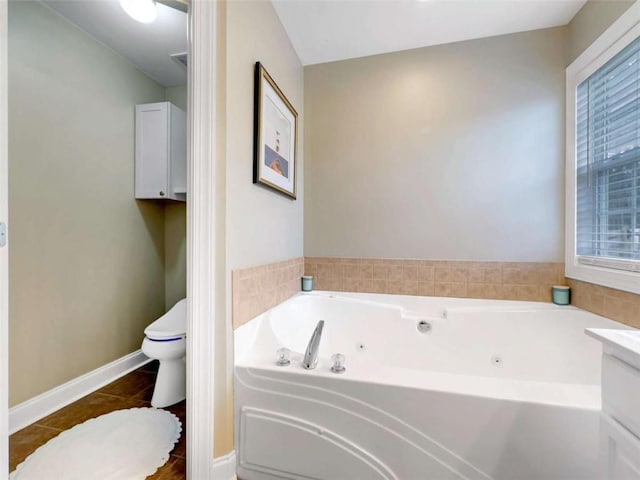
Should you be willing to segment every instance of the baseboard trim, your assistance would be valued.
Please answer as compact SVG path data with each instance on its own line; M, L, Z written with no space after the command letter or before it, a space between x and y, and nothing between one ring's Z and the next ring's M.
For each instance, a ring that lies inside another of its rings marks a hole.
M104 386L147 363L152 361L139 350L134 352L52 389L44 393L15 406L9 409L9 434L12 434L57 410Z
M236 456L235 450L223 456L214 459L212 469L213 478L223 480L236 480Z

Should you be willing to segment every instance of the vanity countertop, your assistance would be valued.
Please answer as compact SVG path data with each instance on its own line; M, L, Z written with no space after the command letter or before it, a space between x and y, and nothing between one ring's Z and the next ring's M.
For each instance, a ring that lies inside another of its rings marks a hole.
M585 330L586 334L602 342L604 347L605 351L612 353L616 356L640 369L640 330L634 329L605 329L589 328Z

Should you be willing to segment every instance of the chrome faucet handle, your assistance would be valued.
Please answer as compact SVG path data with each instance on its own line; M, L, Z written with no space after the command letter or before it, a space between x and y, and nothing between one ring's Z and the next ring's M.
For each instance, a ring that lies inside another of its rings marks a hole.
M277 350L277 352L278 358L276 362L277 367L278 366L286 366L290 365L290 351L287 347L282 347Z
M324 320L320 320L317 325L313 333L306 350L302 363L302 367L308 370L315 369L318 361L319 346L324 326Z
M346 369L345 364L346 356L340 353L335 353L337 354L332 355L331 360L332 364L331 369L332 372L337 374L344 373Z

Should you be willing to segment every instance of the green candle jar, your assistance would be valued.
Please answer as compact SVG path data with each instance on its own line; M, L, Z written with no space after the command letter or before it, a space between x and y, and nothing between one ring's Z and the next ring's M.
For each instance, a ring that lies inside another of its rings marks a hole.
M302 276L301 279L302 287L302 291L307 292L311 292L313 289L313 276Z
M570 305L570 287L566 286L553 286L552 291L553 303L560 305Z

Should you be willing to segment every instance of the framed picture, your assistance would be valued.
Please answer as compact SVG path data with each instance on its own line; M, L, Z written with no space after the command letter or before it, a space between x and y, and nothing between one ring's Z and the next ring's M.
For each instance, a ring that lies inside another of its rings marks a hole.
M296 199L297 119L297 112L259 61L255 66L254 119L254 159L253 182L265 185L293 198Z

